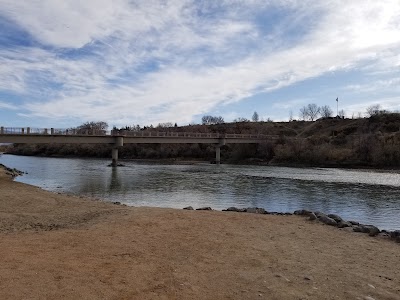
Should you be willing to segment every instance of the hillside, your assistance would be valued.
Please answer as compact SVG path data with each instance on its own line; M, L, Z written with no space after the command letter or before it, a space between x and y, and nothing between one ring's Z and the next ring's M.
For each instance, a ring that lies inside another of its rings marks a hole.
M316 121L270 122L241 122L210 125L191 125L179 127L145 128L135 130L156 131L181 132L256 134L272 136L263 143L255 145L228 144L222 148L222 161L233 163L237 162L246 163L292 164L319 166L360 166L400 168L400 113L389 113L361 119L320 119ZM169 144L129 144L120 149L120 157L127 159L186 159L213 160L215 155L214 145L200 144ZM19 144L8 148L8 153L20 155L110 157L111 146L107 145L25 145Z

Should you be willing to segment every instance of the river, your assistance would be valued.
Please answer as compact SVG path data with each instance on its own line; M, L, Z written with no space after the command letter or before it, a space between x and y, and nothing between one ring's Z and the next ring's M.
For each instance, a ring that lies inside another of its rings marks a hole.
M0 155L0 163L12 168L16 168L28 173L15 179L17 181L37 186L50 191L68 193L104 199L106 201L116 201L132 206L147 206L181 208L188 206L199 207L210 206L214 209L224 209L231 206L242 207L262 207L269 211L292 212L297 209L307 209L339 214L345 219L375 225L382 229L392 230L400 229L400 174L380 171L348 170L333 168L296 168L265 166L213 165L206 163L187 165L142 163L135 161L124 161L125 166L116 168L107 167L109 160L96 159L27 157L8 155Z

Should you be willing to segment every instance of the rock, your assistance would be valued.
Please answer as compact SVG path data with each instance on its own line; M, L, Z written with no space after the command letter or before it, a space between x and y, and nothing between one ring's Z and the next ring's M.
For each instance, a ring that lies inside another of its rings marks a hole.
M377 226L370 225L368 226L369 228L369 236L377 236L380 232L379 228L375 227Z
M312 277L310 276L304 276L304 280L311 281L312 279Z
M227 208L226 210L222 210L225 211L240 212L246 212L246 209L242 208L238 209L240 208L232 207Z
M304 210L297 210L292 214L297 215L306 215L306 216L310 214L311 212L312 211Z
M197 210L212 210L212 208L210 207L204 207L200 208L195 209Z
M287 212L283 214L287 215L285 216L290 216L294 214L291 214L293 213Z
M395 238L400 237L400 230L397 230L390 232L390 237L394 239L397 239Z
M345 221L341 220L343 221L338 222L338 228L352 227L352 224L349 222Z
M329 217L333 219L338 223L343 221L343 219L339 216L335 214L328 214L328 218Z
M113 202L114 205L121 205L121 202L115 201L117 202Z
M385 233L382 229L381 233L380 233L377 235L383 238L387 238L390 237L390 234L386 232Z
M318 216L318 220L325 224L332 226L337 226L337 222L333 219L323 214L321 214Z
M361 232L366 233L367 233L371 236L375 236L379 234L380 232L380 230L376 227L372 225L362 225L362 224L358 226L361 228Z
M340 229L348 232L353 232L353 227L345 227Z
M230 211L237 212L240 210L238 208L234 207L230 207L222 211Z
M182 208L185 210L194 210L192 206L189 206L187 207Z
M362 299L367 300L374 300L376 299L369 296L366 296Z
M312 211L309 215L309 220L316 220L317 218L317 217Z
M360 223L355 221L351 221L351 220L347 222L351 223L353 225L360 225Z
M246 212L249 213L264 214L268 214L268 213L265 209L256 207L250 208L252 207L250 207L246 209Z
M352 227L354 232L363 232L361 226L356 225Z

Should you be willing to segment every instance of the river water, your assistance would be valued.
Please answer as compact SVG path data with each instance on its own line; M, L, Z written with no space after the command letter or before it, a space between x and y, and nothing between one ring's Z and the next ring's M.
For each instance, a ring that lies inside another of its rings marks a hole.
M109 160L95 159L26 157L22 156L2 155L0 159L1 164L29 173L23 176L17 177L16 181L27 183L47 190L100 198L106 201L117 201L133 206L147 206L181 208L190 205L196 207L210 206L214 209L224 209L231 206L242 207L262 207L269 211L292 212L297 209L318 210L327 213L336 213L346 219L375 225L382 229L394 230L400 228L400 174L387 172L350 170L327 168L295 168L264 166L213 165L205 163L188 165L155 164L124 161L125 166L116 168L107 167Z

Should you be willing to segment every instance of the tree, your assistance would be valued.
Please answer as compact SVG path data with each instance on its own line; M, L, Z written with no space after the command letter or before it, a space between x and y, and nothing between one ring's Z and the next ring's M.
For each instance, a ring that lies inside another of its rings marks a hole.
M308 104L307 108L308 114L308 116L311 121L314 121L320 113L320 107L319 107L315 104Z
M239 117L233 120L233 122L237 123L245 122L249 122L251 121L246 118L242 117Z
M257 112L255 111L252 117L252 121L254 122L258 122L259 120L259 116Z
M206 115L202 117L202 124L205 125L219 124L223 124L224 122L224 120L222 116L216 116Z
M301 108L300 111L300 117L304 120L309 120L314 121L320 113L320 107L319 107L315 104L308 104L308 105Z
M325 106L320 107L320 113L323 118L328 118L332 117L333 113L332 109L327 105L323 105Z
M78 134L105 134L108 127L108 123L103 121L89 121L91 122L87 122L81 125L76 128Z
M345 117L345 112L343 109L339 111L338 114L339 118L344 119Z
M159 123L157 126L157 128L170 128L174 126L173 123L169 122L164 122L166 123Z
M304 120L304 121L308 118L307 107L305 106L301 108L300 111L300 119Z
M372 105L368 107L367 106L366 112L368 117L370 117L375 116L379 114L381 110L381 108L380 104L375 104L377 105Z

